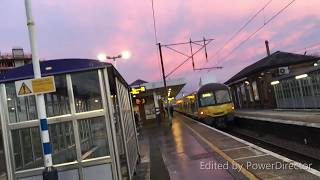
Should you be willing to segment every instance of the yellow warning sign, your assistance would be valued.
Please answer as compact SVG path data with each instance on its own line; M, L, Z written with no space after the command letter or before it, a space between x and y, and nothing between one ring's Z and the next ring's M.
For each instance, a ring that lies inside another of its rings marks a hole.
M18 95L22 96L23 95L33 94L32 93L32 92L28 86L24 83L22 83L21 88L19 90Z
M17 96L20 97L33 95L38 94L42 94L46 93L55 92L56 90L54 78L54 76L48 76L50 77L46 77L37 79L29 79L18 81L15 82L16 92Z
M42 93L44 93L55 92L56 90L54 79L54 77L53 76L47 77L36 79L31 80L33 93L37 94Z

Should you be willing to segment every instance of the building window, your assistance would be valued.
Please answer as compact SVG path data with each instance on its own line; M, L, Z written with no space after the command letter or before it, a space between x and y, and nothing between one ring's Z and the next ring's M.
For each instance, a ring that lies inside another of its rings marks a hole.
M240 87L243 101L247 101L245 89L245 87L243 83Z
M252 84L253 93L254 97L254 100L259 101L260 97L259 99L259 95L256 81L253 81Z

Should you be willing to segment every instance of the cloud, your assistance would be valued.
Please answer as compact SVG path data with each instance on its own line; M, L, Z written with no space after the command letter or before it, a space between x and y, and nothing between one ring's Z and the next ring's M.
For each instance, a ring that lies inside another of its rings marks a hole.
M244 39L258 28L268 19L291 0L274 1L233 41L225 47L219 57L214 53L259 9L268 1L243 0L239 1L228 0L224 1L212 0L154 0L158 40L163 44L188 41L191 37L194 41L204 37L216 39L208 47L209 60L208 64L201 53L195 57L196 67L208 67L218 64L224 65L225 69L213 71L218 81L223 82L246 66L265 56L264 40L269 39L271 51L282 50L287 50L291 47L303 47L317 40L320 17L320 1L314 0L296 1L284 12L271 22L260 32L227 58L223 58ZM133 57L127 61L119 61L118 66L120 71L129 83L139 78L149 81L156 81L161 80L158 49L154 38L151 0L141 0L137 1L127 0L117 1L107 0L103 1L99 0L66 0L62 1L50 0L43 1L32 0L36 24L38 44L41 57L48 59L71 57L94 58L100 52L104 52L110 55L116 55L125 49L130 50ZM24 4L19 0L2 0L0 8L2 25L0 29L0 51L9 51L12 46L19 45L29 50L28 37L25 19ZM197 76L207 72L193 72L190 60L174 73L172 77L186 77L189 81L191 89L197 86ZM186 58L165 48L163 52L166 72L170 72ZM183 52L189 53L188 46L175 47Z

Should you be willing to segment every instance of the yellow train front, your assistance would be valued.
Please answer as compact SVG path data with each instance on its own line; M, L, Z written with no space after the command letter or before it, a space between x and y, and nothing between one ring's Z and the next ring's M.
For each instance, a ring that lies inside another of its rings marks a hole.
M194 117L196 116L198 120L210 125L214 125L219 128L225 128L230 123L234 120L234 106L228 86L218 83L210 83L202 86L197 92L177 100L177 110L183 113ZM190 108L190 106L194 106L194 108Z

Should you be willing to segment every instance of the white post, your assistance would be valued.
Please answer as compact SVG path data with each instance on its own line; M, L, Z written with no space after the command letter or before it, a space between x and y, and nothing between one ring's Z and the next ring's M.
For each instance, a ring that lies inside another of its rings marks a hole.
M51 146L49 136L47 119L46 114L46 110L45 106L44 95L42 94L38 94L40 95L36 95L36 101L38 117L41 120L39 121L41 132L41 139L43 148L44 160L44 164L45 168L44 172L53 172L53 167L51 151ZM36 78L41 78L41 72L39 58L36 41L36 36L33 18L31 8L31 4L30 0L25 0L25 4L27 20L27 24L29 33L29 38L31 47L34 76ZM45 174L42 175L45 176Z

